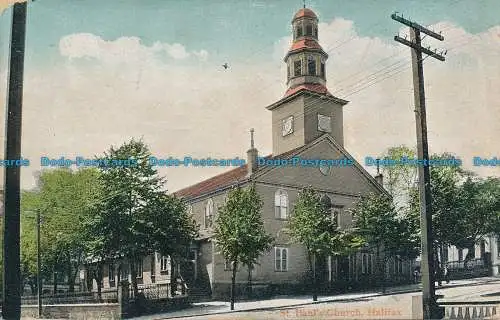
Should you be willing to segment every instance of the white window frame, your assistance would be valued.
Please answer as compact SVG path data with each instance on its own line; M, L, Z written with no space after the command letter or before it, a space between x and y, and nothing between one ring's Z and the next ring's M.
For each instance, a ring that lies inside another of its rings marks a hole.
M284 272L288 271L289 267L289 252L288 248L284 247L275 247L274 250L274 261L275 271L278 272ZM277 263L279 260L279 268L277 267ZM282 254L285 253L284 255Z
M168 272L169 261L169 257L167 256L161 256L160 263L160 272L165 273L163 272Z
M136 274L136 278L138 279L142 279L143 277L143 259L141 258L135 262Z
M289 200L288 195L286 191L282 189L280 189L275 192L274 208L275 206L275 218L278 219L285 220L289 218Z
M232 261L231 261L228 259L224 259L224 271L231 271L233 270L232 265ZM238 264L237 270L238 272L240 268L240 264Z
M336 224L338 229L341 227L340 222L340 216L342 215L343 211L343 207L338 206L336 205L332 205L331 208L331 214L332 222L333 220Z
M320 114L318 112L317 117L317 130L321 132L331 133L332 131L332 120L331 116ZM322 128L320 124L321 123L326 121L328 121L328 128L326 129Z
M205 208L204 223L205 228L211 228L213 225L213 218L214 206L212 198L207 201L207 203Z
M115 282L116 282L115 267L114 263L112 263L108 265L108 281L110 284L110 286L114 286Z

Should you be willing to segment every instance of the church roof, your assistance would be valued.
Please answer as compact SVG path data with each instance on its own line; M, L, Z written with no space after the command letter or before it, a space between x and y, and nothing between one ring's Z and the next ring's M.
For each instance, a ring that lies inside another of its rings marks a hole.
M312 91L313 92L330 96L333 96L324 85L320 84L316 84L306 83L293 88L288 89L285 94L285 98L294 94L302 90Z
M193 198L201 196L205 194L211 193L221 189L247 181L247 164L225 172L190 186L174 192L174 196L185 198ZM300 147L275 156L269 155L265 157L266 159L285 158L302 147ZM262 167L257 167L257 173Z
M301 49L318 49L322 50L322 48L319 44L315 39L304 38L299 40L298 40L293 43L289 51L289 52Z
M311 9L307 8L302 8L296 13L293 19L293 20L298 19L304 17L312 18L316 18L317 20L317 16Z

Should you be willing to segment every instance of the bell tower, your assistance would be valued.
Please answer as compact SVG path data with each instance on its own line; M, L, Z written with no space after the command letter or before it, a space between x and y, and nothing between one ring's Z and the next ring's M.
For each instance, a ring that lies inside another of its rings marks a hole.
M329 56L322 48L318 41L319 37L318 28L318 16L310 9L304 7L298 11L292 19L293 41L291 46L284 59L287 66L287 76L286 81L288 88L283 98L266 108L272 111L273 155L278 155L306 144L325 134L330 134L336 142L343 146L343 112L342 107L349 102L335 97L326 88L326 62Z

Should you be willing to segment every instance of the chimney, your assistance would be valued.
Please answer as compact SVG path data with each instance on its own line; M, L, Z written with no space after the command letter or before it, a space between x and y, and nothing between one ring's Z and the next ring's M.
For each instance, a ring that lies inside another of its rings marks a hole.
M254 128L250 129L251 137L251 144L250 148L247 152L247 176L250 176L256 171L257 167L258 150L254 147Z
M377 163L377 176L376 174L375 179L379 184L379 185L383 187L383 176L380 172L379 163L380 163L380 159L376 159Z

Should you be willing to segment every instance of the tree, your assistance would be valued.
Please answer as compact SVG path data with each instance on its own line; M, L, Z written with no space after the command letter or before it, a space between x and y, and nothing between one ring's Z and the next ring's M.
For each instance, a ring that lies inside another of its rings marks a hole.
M346 228L341 230L336 221L332 218L329 207L325 206L322 202L319 194L309 187L301 191L298 196L294 209L288 224L288 232L293 242L298 244L302 244L306 248L312 281L313 293L313 301L317 301L316 261L318 257L324 257L328 255L340 256L348 254L358 249L362 246L363 242L361 238L357 236L354 229Z
M417 167L406 165L402 163L397 163L393 165L382 166L382 173L384 177L384 187L392 197L397 207L406 207L411 190L416 180L417 174ZM381 157L381 159L388 159L398 161L406 157L410 159L415 158L415 151L407 146L401 145L402 146L390 147Z
M439 251L442 260L445 247L452 245L462 249L467 248L468 254L465 260L473 259L474 245L484 236L494 232L498 214L500 187L498 178L482 179L459 167L445 166L432 166L430 170L431 178L432 218L436 261ZM420 213L418 192L415 188L412 193L410 204L410 209L416 216ZM432 159L449 159L452 155L445 153L440 155L433 155Z
M226 203L219 210L214 230L214 237L218 248L227 261L231 262L232 271L231 284L231 310L234 310L235 290L235 283L237 268L240 263L248 265L250 267L257 262L258 257L271 248L273 240L271 236L266 233L261 214L263 203L253 184L250 188L244 189L237 187L229 192Z
M386 275L384 267L389 260L398 256L402 258L414 259L419 253L418 221L415 216L399 217L391 198L385 195L375 194L372 194L360 200L350 211L352 215L359 233L367 243L375 247L377 256L377 274L380 276L383 289L385 290Z
M74 171L64 168L44 171L40 175L38 190L26 191L21 194L21 228L22 232L21 243L22 253L21 258L24 278L29 282L33 290L35 289L37 272L36 213L40 212L42 218L41 231L42 269L42 274L46 279L52 274L54 281L54 291L57 292L57 273L67 274L69 281L69 290L74 291L75 278L85 253L84 246L86 239L84 233L84 223L97 196L98 171L89 167Z
M142 262L143 257L152 253L156 250L175 256L181 256L186 254L188 246L196 233L194 221L187 214L184 206L179 200L167 195L164 186L165 179L159 176L157 171L149 162L151 154L148 148L143 141L133 139L116 149L111 147L100 160L103 164L100 168L100 179L102 191L106 196L98 204L94 214L88 222L90 243L89 247L91 255L100 261L97 266L96 273L100 275L101 265L106 259L124 259L129 262L134 294L138 295L137 276L137 261ZM120 266L118 272L122 272Z

